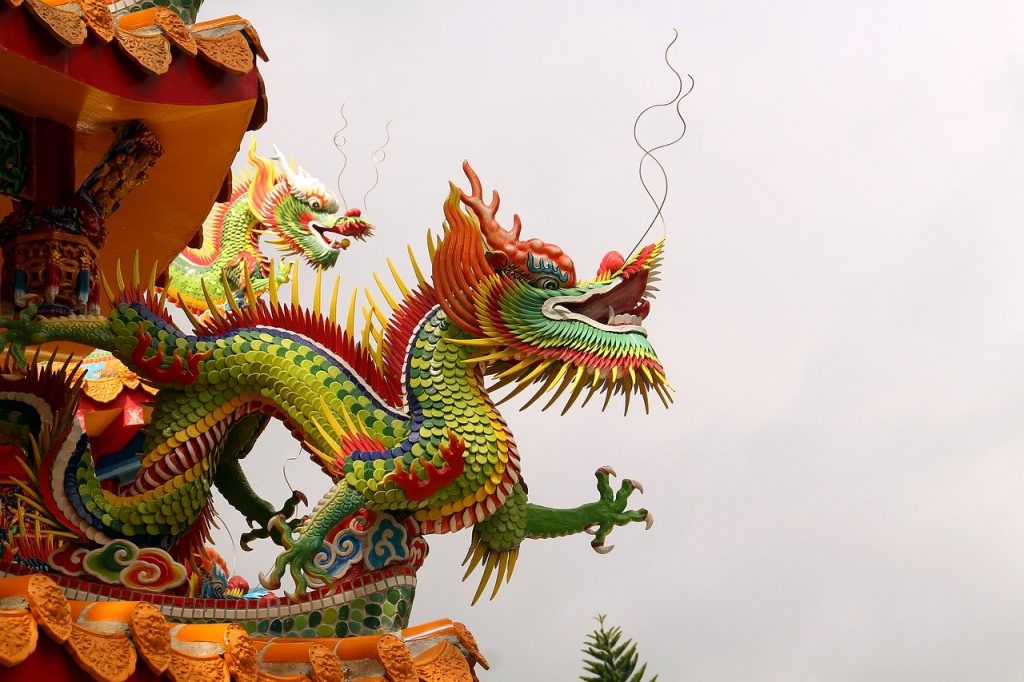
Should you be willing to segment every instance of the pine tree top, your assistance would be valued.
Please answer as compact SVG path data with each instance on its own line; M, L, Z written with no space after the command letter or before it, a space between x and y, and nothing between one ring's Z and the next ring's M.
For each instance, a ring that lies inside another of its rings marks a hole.
M656 682L657 675L645 681L643 677L646 672L646 662L637 669L638 657L636 644L630 638L623 638L621 627L606 628L604 614L596 617L599 624L599 628L588 635L583 652L586 656L584 663L586 674L580 677L583 682Z

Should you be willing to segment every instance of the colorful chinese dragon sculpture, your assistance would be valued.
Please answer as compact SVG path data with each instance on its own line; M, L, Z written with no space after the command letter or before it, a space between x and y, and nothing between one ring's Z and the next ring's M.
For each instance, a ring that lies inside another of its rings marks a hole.
M315 299L312 313L300 309L294 287L292 305L282 304L274 278L268 281L269 302L258 299L250 280L244 283L245 307L228 298L229 311L221 315L211 299L207 322L192 318L197 336L180 331L165 313L162 295L141 285L137 264L131 284L114 294L110 315L40 319L32 308L0 322L0 339L18 366L30 365L37 388L18 380L3 387L5 423L19 425L10 436L34 456L20 494L52 537L66 538L57 554L73 567L96 556L156 549L165 561L182 565L200 550L209 519L211 486L219 485L229 501L265 527L284 548L263 583L273 590L287 571L302 594L310 581L329 585L338 577L318 561L332 532L366 509L418 533L443 533L473 526L468 573L483 564L477 599L497 568L493 595L511 575L522 540L594 531L593 548L606 552L605 538L615 526L652 519L646 510L626 510L628 498L638 484L627 479L616 494L608 485L609 468L597 470L600 500L569 510L529 504L514 440L484 385L485 373L515 387L510 396L539 383L536 399L553 390L548 406L568 392L567 410L586 389L586 400L603 388L606 404L615 392L647 398L652 391L668 402L667 383L641 322L649 311L648 290L662 249L660 242L641 249L627 261L611 253L595 279L577 283L572 263L558 248L535 239L523 243L494 220L499 198L485 205L475 173L466 165L473 194L452 190L444 206L448 229L432 252L432 285L412 261L420 286L411 291L395 273L402 300L380 287L394 313L388 320L370 294L362 343L354 337L355 306L350 307L346 329L335 324L337 288L326 318ZM109 490L96 478L89 442L72 416L76 392L48 387L64 379L25 360L23 347L63 340L105 349L158 388L137 474L130 484ZM267 416L281 418L318 461L333 484L304 520L292 524L250 491L238 465ZM180 585L185 573L171 570Z
M355 207L340 214L337 196L302 168L292 168L279 150L274 161L258 156L253 142L248 155L251 172L234 184L229 201L216 204L203 225L201 247L187 248L169 265L167 286L169 299L197 314L205 313L208 304L203 292L205 286L212 301L223 309L226 295L223 285L223 273L233 293L241 290L246 276L257 295L265 293L273 276L281 284L287 281L291 268L270 272L270 259L261 251L260 239L264 235L284 256L298 255L308 264L318 268L333 267L336 263L340 252L350 246L350 238L362 240L370 235L372 227Z
M42 679L150 679L475 680L474 665L488 665L465 626L445 620L409 627L417 571L428 553L426 535L471 529L465 576L481 572L473 602L511 580L522 542L588 532L599 554L615 527L654 520L648 510L629 507L639 483L625 478L616 491L609 466L596 469L598 499L573 508L552 508L529 502L516 443L497 406L533 387L546 410L564 397L563 413L603 392L605 408L616 393L649 409L652 394L668 405L671 389L644 328L664 244L606 255L592 279L580 280L567 253L541 239L522 239L518 215L509 231L497 222L498 194L486 202L479 179L466 162L469 192L450 186L441 236L428 234L429 267L422 268L409 248L412 288L388 259L397 294L375 277L381 295L353 292L339 320L339 281L323 305L323 277L352 239L365 239L373 229L356 208L343 212L331 191L279 152L269 160L249 149L249 172L232 183L228 167L246 131L260 128L266 116L265 90L255 64L264 54L253 26L237 16L195 24L200 1L0 0L0 455L0 677L37 675ZM283 422L324 473L320 500L299 516L301 492L275 505L253 490L246 476L247 458L272 418ZM255 586L233 572L210 543L214 489L254 525L239 544L270 540L281 550ZM261 249L263 238L282 257L295 256L317 271L312 302L302 307L298 265L277 264ZM190 325L176 325L167 304L179 305ZM287 575L295 592L278 594ZM130 273L120 269L134 251Z

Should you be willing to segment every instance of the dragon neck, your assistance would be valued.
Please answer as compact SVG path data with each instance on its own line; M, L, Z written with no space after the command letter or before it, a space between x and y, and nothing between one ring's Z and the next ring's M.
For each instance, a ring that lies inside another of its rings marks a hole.
M196 265L209 266L217 262L223 265L236 260L240 253L257 247L257 236L254 231L255 227L261 223L261 219L251 211L247 197L244 193L225 208L216 207L203 225L203 244L197 248L186 248L180 256Z
M472 349L457 342L466 335L438 308L426 321L410 345L407 360L407 392L412 420L430 420L435 426L440 424L456 433L464 431L468 423L476 421L468 418L467 411L481 414L488 409L498 415L485 389L479 365L471 365L466 362L472 354Z

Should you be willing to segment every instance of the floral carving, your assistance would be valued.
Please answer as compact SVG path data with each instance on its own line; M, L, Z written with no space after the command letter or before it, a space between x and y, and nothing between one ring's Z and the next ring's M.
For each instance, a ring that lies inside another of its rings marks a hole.
M198 49L194 36L177 13L165 7L157 7L156 12L156 22L170 41L178 47L192 56L196 56Z
M455 622L453 626L456 636L463 647L467 650L474 660L478 663L485 669L489 669L490 666L487 660L482 654L473 635L463 623Z
M177 682L223 682L228 678L223 659L219 656L196 657L174 651L168 671L171 678Z
M114 36L114 27L113 18L104 0L79 0L83 18L93 33L106 43L112 42Z
M65 10L50 6L41 0L27 0L27 6L30 10L44 25L52 35L67 46L75 46L80 45L84 42L87 35L86 25L76 12Z
M117 43L128 56L142 68L155 75L161 75L167 72L170 66L172 56L169 43L161 34L146 36L116 29Z
M56 583L42 575L37 574L29 577L27 592L27 597L32 614L50 637L59 643L63 643L70 637L72 625L68 603L63 593Z
M131 614L130 631L140 654L147 667L156 674L160 675L168 668L171 658L170 633L170 627L158 609L151 604L143 602L136 605Z
M107 680L111 682L123 682L134 672L137 660L137 654L129 639L122 633L113 633L109 634L94 632L78 625L73 625L70 637L67 643L68 650L82 669L95 679Z
M417 671L420 682L473 682L474 678L469 664L454 645L447 641L443 641L419 656L417 660Z
M255 67L255 61L249 44L240 33L234 32L218 37L195 36L200 54L209 61L230 72L240 75L248 74Z
M312 670L312 682L345 682L346 677L343 669L337 657L326 647L320 644L313 643L308 650L309 659Z
M35 650L38 639L38 633L37 624L29 612L22 610L0 611L0 630L4 634L0 639L0 665L8 667L15 665L23 661Z
M225 631L225 660L233 679L239 682L256 682L258 673L257 653L254 644L243 628L237 625L230 625Z
M377 645L377 651L378 657L390 680L394 682L418 682L418 675L412 654L402 640L392 635L386 634L378 638Z

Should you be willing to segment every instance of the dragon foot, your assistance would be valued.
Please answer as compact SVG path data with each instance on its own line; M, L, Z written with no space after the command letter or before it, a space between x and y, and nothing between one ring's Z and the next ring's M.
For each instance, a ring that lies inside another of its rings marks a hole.
M320 549L323 540L300 532L297 537L281 516L274 516L268 526L280 533L284 550L278 555L269 575L259 574L259 582L268 590L280 589L282 576L288 570L296 586L296 593L286 593L289 599L296 600L298 595L303 593L307 590L309 583L307 576L321 583L328 584L332 577L325 571L317 567L313 560Z
M287 527L289 534L297 528L303 519L292 518L300 502L308 507L308 499L302 491L295 490L282 506L268 521L264 527L251 530L241 535L239 543L243 550L251 551L250 543L258 539L271 538L276 544L284 546L285 537L279 529L282 525ZM255 522L252 518L247 519L251 528Z
M653 526L653 516L647 509L626 510L628 500L634 491L645 492L642 484L632 479L623 479L618 491L613 491L609 477L617 475L612 467L604 466L595 471L600 498L598 502L587 506L592 517L583 530L594 536L590 546L597 552L605 555L615 547L604 543L613 528L636 522L644 522L647 530Z

